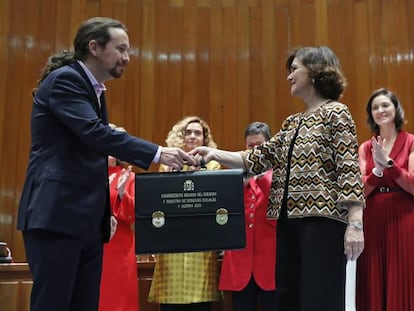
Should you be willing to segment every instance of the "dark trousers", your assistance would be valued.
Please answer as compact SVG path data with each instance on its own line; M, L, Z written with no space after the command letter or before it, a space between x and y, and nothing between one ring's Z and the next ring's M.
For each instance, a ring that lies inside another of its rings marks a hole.
M160 311L210 311L211 309L211 303L209 302L205 302L201 303L181 304L160 304Z
M33 280L33 285L31 294L30 307L30 311L98 311L100 281L102 266L102 259L103 245L102 241L89 242L67 235L44 230L28 230L23 232L24 243L27 257Z
M311 217L300 219L285 219L278 222L277 233L277 250L276 285L279 302L279 311L343 311L345 307L346 256L344 254L344 236L346 225L340 222L321 217Z
M261 309L263 311L277 311L277 298L275 290L271 291L267 291L260 288L256 283L253 277L252 277L247 286L241 291L232 291L232 310L237 311L256 311L258 302L260 303Z

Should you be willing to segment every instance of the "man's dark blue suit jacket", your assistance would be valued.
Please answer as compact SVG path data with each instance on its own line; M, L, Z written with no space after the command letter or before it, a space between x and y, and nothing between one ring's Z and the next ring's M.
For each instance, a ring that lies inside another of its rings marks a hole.
M78 62L53 71L40 85L35 95L31 120L31 135L32 139L29 163L19 206L17 227L19 230L42 229L63 233L87 239L103 238L106 242L109 236L109 220L110 214L107 166L107 156L110 155L145 169L149 167L159 145L111 129L107 125L108 119L104 95L100 99L100 106L92 85Z

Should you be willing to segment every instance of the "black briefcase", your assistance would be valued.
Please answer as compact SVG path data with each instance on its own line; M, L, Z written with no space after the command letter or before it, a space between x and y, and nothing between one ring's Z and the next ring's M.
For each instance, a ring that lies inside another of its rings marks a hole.
M149 173L135 174L135 218L136 254L188 252L214 250L237 249L245 247L245 227L243 193L243 172L239 169L226 169L222 170L208 170L184 172Z

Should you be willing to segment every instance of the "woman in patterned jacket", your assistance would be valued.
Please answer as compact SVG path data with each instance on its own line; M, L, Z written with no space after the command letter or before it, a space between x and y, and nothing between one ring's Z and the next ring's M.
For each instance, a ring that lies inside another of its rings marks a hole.
M364 245L362 226L362 217L364 202L363 189L358 161L358 144L355 124L347 106L338 101L344 90L346 84L339 61L331 49L324 47L308 47L295 50L289 55L286 65L288 72L287 78L291 86L291 95L302 99L306 109L285 119L279 132L268 141L250 151L232 152L204 147L197 148L189 154L202 155L205 161L215 160L223 165L234 168L244 168L248 175L256 175L273 168L273 174L267 217L278 219L277 237L276 284L279 300L279 311L298 311L311 310L340 311L345 309L345 280L347 259L355 260L362 252Z

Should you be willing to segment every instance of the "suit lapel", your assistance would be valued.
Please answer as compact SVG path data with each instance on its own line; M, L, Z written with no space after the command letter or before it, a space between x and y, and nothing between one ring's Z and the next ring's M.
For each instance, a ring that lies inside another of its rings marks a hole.
M98 115L100 116L103 122L103 123L107 125L109 121L108 118L108 114L107 109L105 95L103 91L100 98L101 107L100 107Z
M90 96L92 105L98 116L101 118L103 117L102 114L98 99L95 92L94 88L85 72L78 62L75 62L70 65L75 69L75 70L79 72L86 82L87 88L87 90ZM101 104L105 100L102 100L103 97L104 99L103 93L101 97ZM107 114L106 117L107 119ZM107 125L107 120L106 123Z

